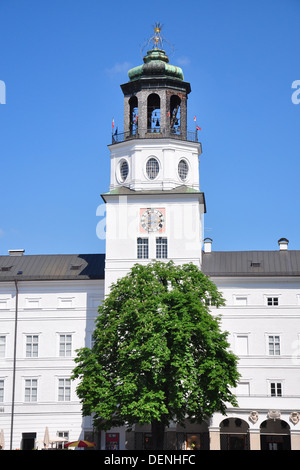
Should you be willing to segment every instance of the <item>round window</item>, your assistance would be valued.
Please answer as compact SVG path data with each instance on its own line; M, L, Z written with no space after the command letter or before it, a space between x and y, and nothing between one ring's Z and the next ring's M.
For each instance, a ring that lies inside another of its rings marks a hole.
M151 158L147 161L146 168L147 176L152 180L156 178L159 172L159 164L156 158Z
M120 164L120 178L123 183L125 181L127 177L129 172L129 168L128 164L126 160L123 160Z
M178 166L178 173L181 180L184 181L187 179L188 171L189 170L188 165L186 161L182 159L179 163Z

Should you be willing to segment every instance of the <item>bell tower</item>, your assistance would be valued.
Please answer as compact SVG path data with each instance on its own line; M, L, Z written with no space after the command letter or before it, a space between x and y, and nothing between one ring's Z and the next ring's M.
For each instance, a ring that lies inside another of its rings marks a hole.
M131 80L121 86L124 96L124 132L127 137L138 132L139 136L149 138L153 134L158 134L162 137L175 136L187 137L187 97L190 92L190 84L183 80L183 74L181 68L170 65L169 60L164 50L156 49L149 50L144 58L144 64L129 70L128 75Z
M161 26L157 24L152 38L153 48L148 50L143 60L143 64L133 68L128 73L129 81L121 85L124 96L124 132L112 134L112 142L109 146L111 161L110 191L101 196L106 204L106 272L105 276L106 292L108 292L110 283L126 274L135 263L147 263L153 260L172 260L179 264L192 262L201 267L202 240L202 215L205 211L205 198L199 187L199 158L201 154L201 145L197 137L197 131L188 131L187 126L187 100L192 87L184 79L182 68L169 64L169 59L162 47Z

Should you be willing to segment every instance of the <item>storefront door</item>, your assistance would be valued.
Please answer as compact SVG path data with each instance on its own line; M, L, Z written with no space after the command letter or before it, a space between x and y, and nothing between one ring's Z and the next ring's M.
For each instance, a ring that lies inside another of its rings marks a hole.
M36 447L35 446L36 433L22 433L22 450L32 450Z

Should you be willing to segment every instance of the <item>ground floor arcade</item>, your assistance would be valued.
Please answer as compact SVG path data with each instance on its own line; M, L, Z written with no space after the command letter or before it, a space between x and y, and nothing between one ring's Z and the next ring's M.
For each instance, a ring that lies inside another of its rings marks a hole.
M172 425L166 430L164 446L165 450L300 450L300 429L299 424L292 414L285 416L280 416L274 412L264 413L250 412L247 416L216 416L209 422L198 424L186 423L186 426ZM99 448L109 450L117 449L138 450L151 450L151 426L142 426L136 425L132 431L125 431L121 429L115 429L108 432L102 432L99 438Z

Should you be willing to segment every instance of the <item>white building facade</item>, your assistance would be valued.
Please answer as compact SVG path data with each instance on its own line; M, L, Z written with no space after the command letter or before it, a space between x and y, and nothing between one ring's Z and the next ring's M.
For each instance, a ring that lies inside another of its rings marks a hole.
M271 252L212 252L204 254L203 269L216 284L226 300L226 306L221 308L222 326L228 332L232 350L239 358L239 370L241 377L236 392L239 405L238 409L228 408L227 418L215 414L210 423L211 446L218 449L243 448L255 450L299 449L300 441L299 408L300 354L299 314L300 310L299 293L299 251L287 251L279 249Z
M114 135L110 146L111 174L109 191L102 195L106 208L106 253L85 255L48 255L32 256L16 251L0 258L0 417L6 448L44 448L45 430L49 430L51 445L60 447L65 440L87 439L97 442L97 449L148 449L151 445L150 427L136 425L132 433L123 428L113 429L109 432L95 432L91 418L82 419L81 406L76 395L76 383L70 380L77 349L84 346L92 347L94 325L98 306L109 292L111 283L126 274L135 263L147 263L152 260L172 260L178 264L193 262L214 281L226 300L226 305L217 311L211 306L212 314L221 314L223 328L228 332L232 351L239 356L240 383L236 391L239 408L229 408L226 416L216 414L201 425L188 423L185 428L174 423L166 430L165 449L190 449L259 450L300 449L300 320L300 251L289 251L287 239L281 239L277 250L266 252L214 252L211 239L203 239L203 218L206 210L205 198L199 184L199 160L202 150L195 131L189 132L187 128L187 100L191 85L184 81L182 70L170 64L164 51L156 47L144 57L144 64L129 71L129 81L121 86L124 96L124 133Z
M64 442L76 440L84 437L84 426L87 430L93 430L89 420L82 421L81 408L76 393L76 384L71 378L77 348L85 346L91 347L93 330L98 307L104 296L104 255L65 255L27 256L13 251L9 256L0 256L0 423L4 436L4 449L23 449L44 448L45 432L48 427L50 442L49 447L61 447Z

